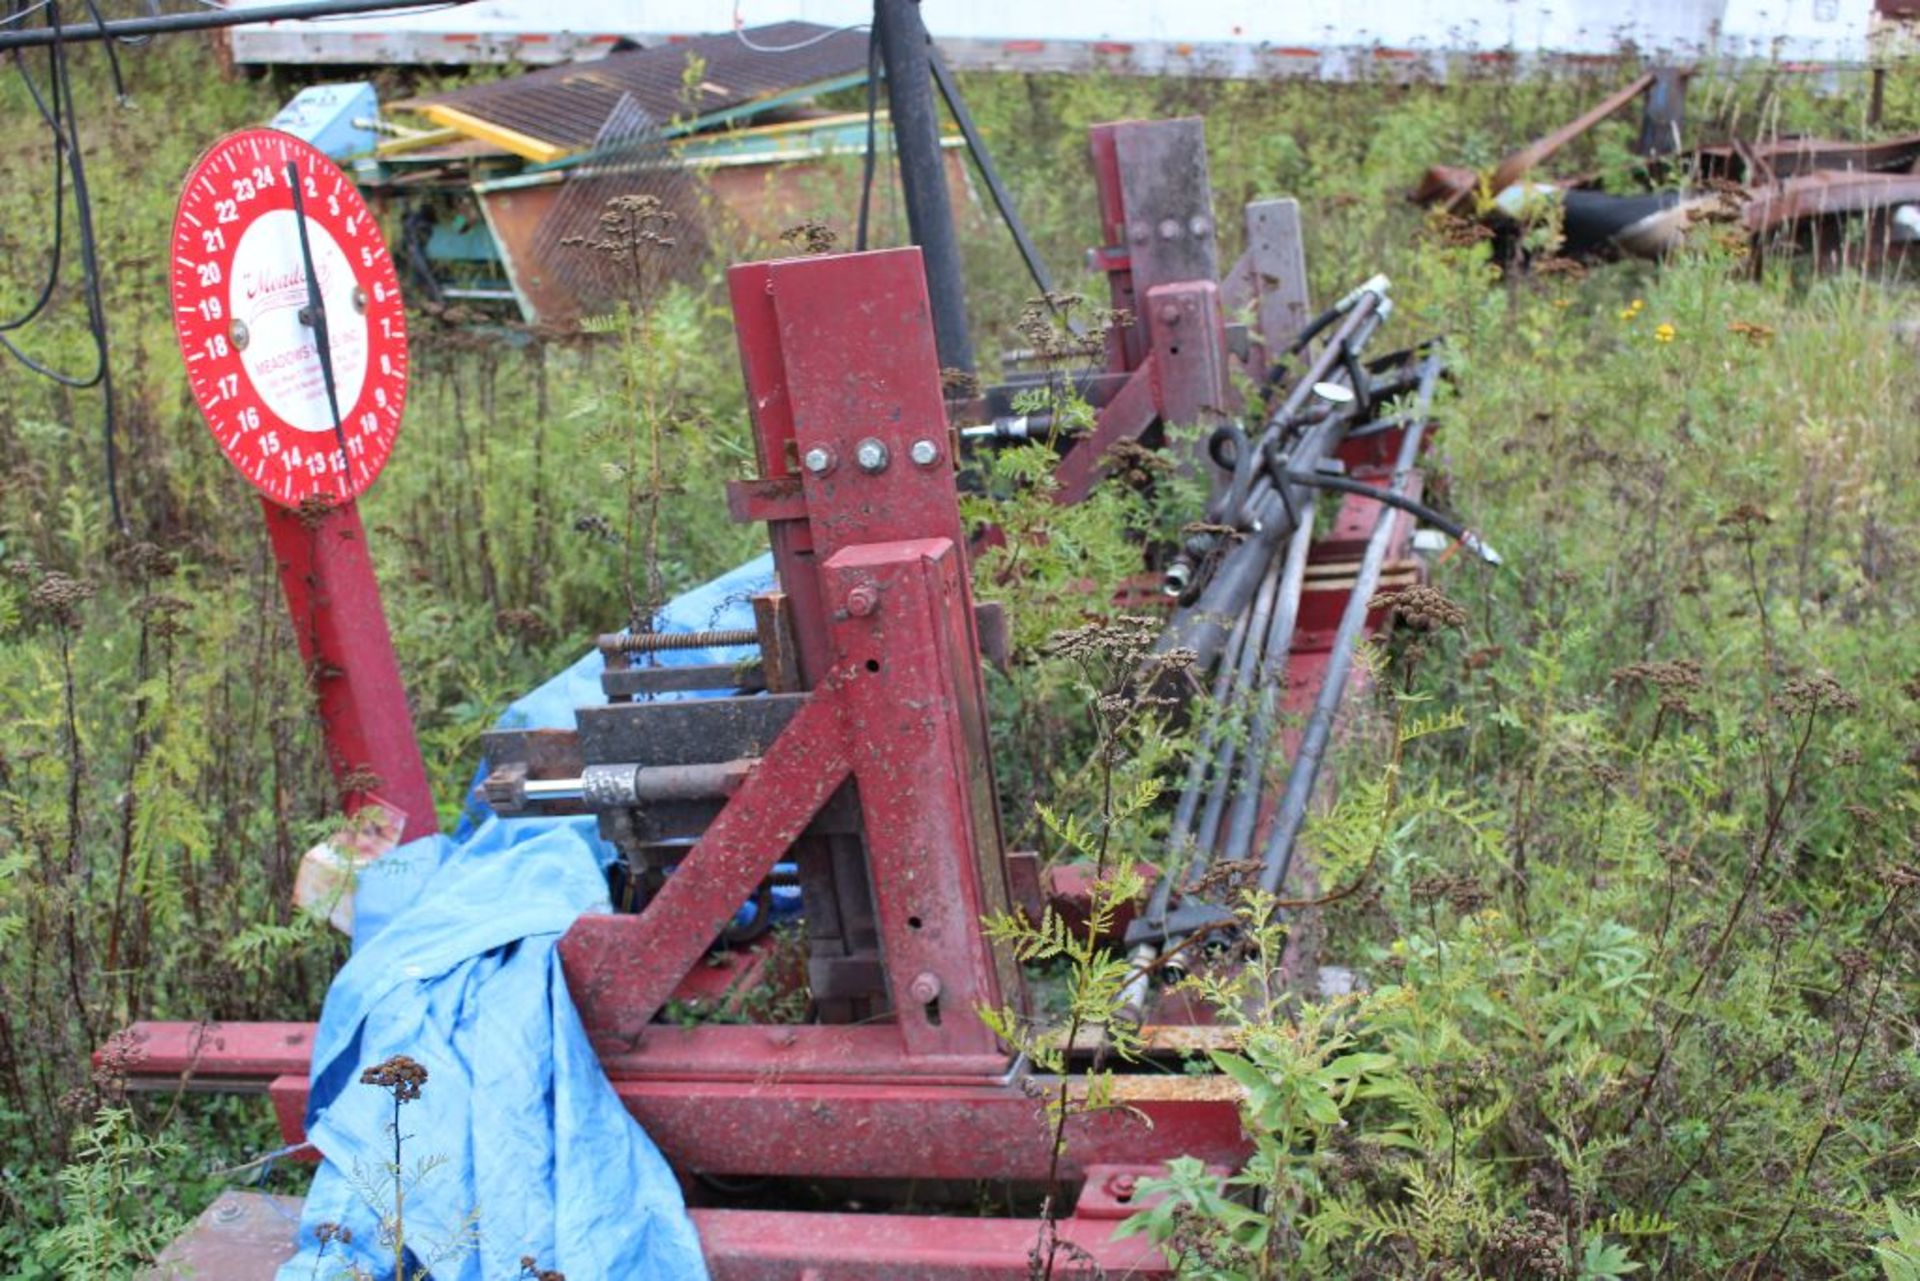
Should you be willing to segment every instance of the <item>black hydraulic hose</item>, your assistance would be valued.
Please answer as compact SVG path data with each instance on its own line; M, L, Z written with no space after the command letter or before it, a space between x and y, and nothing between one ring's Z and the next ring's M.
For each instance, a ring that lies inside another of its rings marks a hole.
M1382 509L1369 541L1332 645L1315 705L1305 728L1264 852L1260 888L1269 895L1278 895L1289 870L1293 853L1331 736L1332 726L1344 696L1351 669L1353 654L1381 574L1394 522L1393 513ZM1404 436L1389 489L1401 495L1417 460L1428 424L1426 415L1441 371L1438 358L1429 356L1424 363L1412 420Z
M1268 484L1264 496L1250 505L1249 536L1226 553L1193 604L1176 611L1155 650L1160 654L1176 649L1192 650L1198 670L1210 670L1224 647L1231 626L1257 591L1282 540L1294 532L1295 518L1310 490L1300 486L1298 496L1284 497ZM1294 451L1296 456L1315 465L1337 445L1343 424L1330 420L1311 427Z
M1492 564L1502 563L1499 555L1468 527L1422 502L1391 489L1375 486L1333 473L1289 470L1283 474L1289 483L1359 495L1406 512L1445 533L1456 542Z

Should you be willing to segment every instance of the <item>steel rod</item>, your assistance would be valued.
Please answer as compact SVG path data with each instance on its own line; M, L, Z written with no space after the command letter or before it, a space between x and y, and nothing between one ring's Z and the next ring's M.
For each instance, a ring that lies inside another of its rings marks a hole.
M1240 745L1239 735L1223 734L1211 768L1212 779L1196 833L1197 856L1186 877L1191 884L1211 861L1226 808ZM1234 668L1234 678L1229 692L1236 700L1241 691L1251 688L1255 671L1261 664L1266 636L1275 609L1283 568L1282 558L1275 558L1256 596L1247 637ZM1225 715L1225 707L1216 710L1217 715Z
M1242 759L1238 786L1218 857L1227 864L1244 860L1251 853L1263 788L1263 777L1290 662L1293 634L1297 625L1305 573L1314 533L1314 498L1310 495L1287 549L1286 561L1279 593L1280 606L1274 616L1265 644L1258 702L1248 732L1248 749Z
M1211 724L1190 756L1187 773L1169 828L1167 843L1166 873L1156 880L1145 916L1157 924L1163 923L1175 881L1182 879L1180 872L1193 851L1192 831L1217 729ZM1215 706L1221 705L1228 695L1235 665L1230 661L1220 664L1209 693ZM1236 657L1250 630L1250 611L1243 611L1229 639L1228 654Z
M933 77L950 114L958 127L999 213L1035 283L1044 296L1055 293L1053 279L1019 216L981 135L961 95L957 82L947 67L936 46L929 45L929 62Z
M1291 859L1351 671L1354 650L1368 614L1370 602L1380 577L1397 512L1383 506L1365 552L1331 649L1316 702L1306 726L1264 851L1260 887L1266 894L1278 894L1290 869ZM1402 494L1418 458L1427 425L1427 412L1440 371L1439 359L1429 356L1424 363L1415 410L1403 439L1389 489Z

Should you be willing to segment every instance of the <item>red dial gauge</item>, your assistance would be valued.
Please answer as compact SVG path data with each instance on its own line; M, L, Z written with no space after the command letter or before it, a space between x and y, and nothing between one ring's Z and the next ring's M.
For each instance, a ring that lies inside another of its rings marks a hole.
M408 368L404 311L391 259L377 224L350 179L325 155L298 137L257 127L228 135L204 155L190 172L174 221L171 258L173 319L194 393L219 446L252 484L271 500L292 507L314 498L351 499L367 489L392 450L405 401Z

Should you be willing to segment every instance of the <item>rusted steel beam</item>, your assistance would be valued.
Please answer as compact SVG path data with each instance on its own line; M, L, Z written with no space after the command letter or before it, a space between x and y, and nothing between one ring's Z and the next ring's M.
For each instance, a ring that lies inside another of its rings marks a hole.
M1042 1238L1040 1221L1027 1219L861 1214L812 1214L787 1212L696 1209L692 1212L713 1281L992 1281L1026 1281L1032 1274L1032 1255ZM1112 1221L1069 1218L1055 1225L1057 1238L1074 1248L1061 1247L1061 1275L1095 1275L1146 1279L1174 1275L1163 1256L1140 1235L1114 1242Z
M654 1079L615 1078L612 1087L675 1169L714 1175L894 1180L949 1179L1047 1183L1053 1170L1053 1136L1043 1100L1055 1096L1060 1078L1031 1076L1000 1083L961 1085L916 1082ZM1239 1120L1240 1087L1225 1077L1170 1075L1120 1075L1112 1081L1111 1107L1069 1114L1058 1175L1065 1182L1081 1182L1092 1167L1159 1163L1181 1155L1236 1169L1252 1151ZM302 1143L308 1080L303 1074L278 1076L267 1088L286 1142ZM1069 1094L1084 1100L1087 1087L1076 1079Z

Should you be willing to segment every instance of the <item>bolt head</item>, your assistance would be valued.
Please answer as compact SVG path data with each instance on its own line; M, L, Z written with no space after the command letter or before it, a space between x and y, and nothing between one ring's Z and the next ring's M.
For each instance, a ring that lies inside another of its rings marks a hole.
M1203 238L1210 234L1213 228L1210 219L1203 215L1194 215L1188 223L1190 233L1197 238Z
M910 457L915 464L922 467L930 467L939 460L939 448L932 439L920 439L913 442L910 448Z
M1137 1189L1137 1179L1133 1174L1119 1173L1109 1178L1106 1183L1106 1190L1116 1201L1125 1202L1131 1200Z
M1183 230L1181 223L1176 219L1169 218L1162 221L1159 225L1159 234L1161 239L1169 241L1175 240L1181 237Z
M1181 318L1181 309L1175 304L1169 303L1162 306L1159 313L1159 318L1164 324L1171 325L1177 324Z
M367 309L368 299L363 288L356 286L351 294L351 302L356 313L364 315Z
M230 324L230 340L235 350L244 351L250 342L250 331L246 323L238 318L234 318Z
M833 464L833 458L830 451L822 447L813 447L804 454L802 461L807 471L817 476L823 475L830 470Z
M942 986L938 977L930 972L922 972L911 981L909 988L909 995L917 1004L925 1005L937 1000L942 990Z
M870 584L860 584L851 589L846 597L845 606L849 615L862 618L870 616L877 610L879 602L878 594Z
M856 461L861 470L869 474L877 474L887 467L889 460L888 450L883 442L876 438L869 437L859 442L856 448Z

